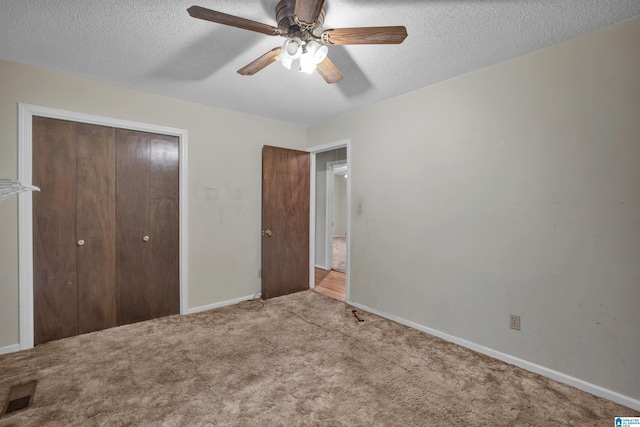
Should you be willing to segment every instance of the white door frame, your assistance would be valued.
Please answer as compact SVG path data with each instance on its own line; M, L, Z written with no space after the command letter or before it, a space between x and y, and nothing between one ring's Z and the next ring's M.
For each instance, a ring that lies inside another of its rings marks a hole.
M348 171L347 160L339 160L327 162L326 179L326 207L325 248L325 264L328 270L332 270L333 246L333 228L334 224L333 220L334 212L334 195L335 173L337 169L345 169Z
M311 155L310 200L310 223L309 278L310 288L315 287L315 232L316 218L315 214L316 202L316 154L341 148L346 148L348 173L352 176L351 161L351 139L345 139L318 146L313 147L306 149ZM350 271L351 267L350 254L350 244L351 234L350 230L351 220L351 179L347 179L347 221L346 228L347 232L346 245L346 300L349 301L350 291Z
M187 130L75 112L34 105L18 103L18 179L25 184L32 184L32 118L37 116L140 131L174 136L178 137L180 150L179 169L180 189L179 226L180 314L186 314L188 307L187 239L188 235L187 224L187 197L188 193L187 176L187 150L188 134ZM21 350L32 348L34 344L33 268L33 241L32 192L23 192L18 195L18 204L19 222L18 226L19 246L19 337Z

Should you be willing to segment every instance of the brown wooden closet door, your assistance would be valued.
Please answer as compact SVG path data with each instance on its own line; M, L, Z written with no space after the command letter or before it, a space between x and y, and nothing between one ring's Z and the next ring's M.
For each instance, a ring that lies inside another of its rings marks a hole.
M34 199L34 292L35 344L111 327L116 325L115 281L115 133L113 129L100 126L37 117L33 123L33 148L34 180L41 188Z
M147 134L135 131L116 129L116 136L116 190L117 268L116 280L117 292L117 316L119 325L127 324L150 319L149 303L153 296L153 290L149 285L149 245L144 236L151 238L149 227L149 138Z
M154 298L150 302L149 313L152 318L179 313L179 146L178 137L150 134L150 239L148 243L150 254L150 267L149 276Z
M78 304L75 231L76 219L75 201L76 193L76 156L75 123L45 118L34 117L32 142L33 156L33 183L42 190L33 194L34 317L34 344L38 344L78 334L77 310Z
M179 313L179 146L177 137L166 136L118 129L116 133L117 197L117 263L118 321L121 325Z
M179 313L179 138L46 118L35 118L33 124L33 182L42 189L34 195L34 284L35 344L124 324Z
M115 210L115 129L106 127L78 123L76 127L77 139L77 238L84 241L84 245L78 247L78 326L80 334L117 326L115 274L116 269Z

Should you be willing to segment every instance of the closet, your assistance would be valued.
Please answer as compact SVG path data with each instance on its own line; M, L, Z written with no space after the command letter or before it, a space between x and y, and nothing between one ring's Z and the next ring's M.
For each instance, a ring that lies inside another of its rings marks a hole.
M42 189L33 198L34 316L34 340L36 344L116 326L179 313L179 145L176 137L40 117L33 117L33 183Z

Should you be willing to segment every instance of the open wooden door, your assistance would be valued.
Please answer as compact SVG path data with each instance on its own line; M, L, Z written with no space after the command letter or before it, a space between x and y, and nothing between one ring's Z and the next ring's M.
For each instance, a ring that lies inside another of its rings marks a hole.
M284 295L309 289L309 264L310 156L308 152L268 146L263 146L262 189L262 295L265 299Z

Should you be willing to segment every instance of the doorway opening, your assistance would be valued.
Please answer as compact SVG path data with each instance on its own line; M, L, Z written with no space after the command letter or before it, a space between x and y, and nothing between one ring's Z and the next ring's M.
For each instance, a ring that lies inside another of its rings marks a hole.
M310 256L311 286L316 292L341 301L347 301L349 294L349 256L350 238L349 234L350 214L349 210L350 202L349 167L349 140L326 145L312 149L311 234L312 238Z
M327 263L330 270L346 274L346 242L347 206L346 194L348 174L348 167L345 160L333 162L327 162L327 215L326 219L327 225L326 245L327 249Z

